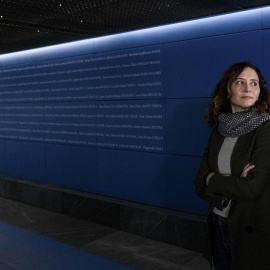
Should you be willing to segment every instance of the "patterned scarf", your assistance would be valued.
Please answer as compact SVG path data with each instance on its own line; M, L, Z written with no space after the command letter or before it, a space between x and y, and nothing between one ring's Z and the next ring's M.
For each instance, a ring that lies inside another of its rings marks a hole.
M246 111L233 113L221 114L220 114L218 119L219 121L218 130L221 135L227 137L238 137L242 135L246 134L257 128L259 125L268 120L270 120L270 113L264 113L260 115L254 110L250 111Z

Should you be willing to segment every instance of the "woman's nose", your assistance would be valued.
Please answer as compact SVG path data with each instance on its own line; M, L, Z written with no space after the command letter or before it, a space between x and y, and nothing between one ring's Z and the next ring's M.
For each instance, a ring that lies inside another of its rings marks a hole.
M251 86L248 84L245 85L245 90L246 92L250 92L251 90Z

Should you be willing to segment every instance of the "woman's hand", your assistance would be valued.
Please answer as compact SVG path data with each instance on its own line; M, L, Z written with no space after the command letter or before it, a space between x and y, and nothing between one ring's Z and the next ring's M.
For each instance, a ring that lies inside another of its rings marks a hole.
M249 162L244 168L242 172L241 177L246 177L249 171L255 167L255 165L251 165Z
M206 179L206 184L207 186L209 182L211 177L216 173L212 172L210 173L209 173Z

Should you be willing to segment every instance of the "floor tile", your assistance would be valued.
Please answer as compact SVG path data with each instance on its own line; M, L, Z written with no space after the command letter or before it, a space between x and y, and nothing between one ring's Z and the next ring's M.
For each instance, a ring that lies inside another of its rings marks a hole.
M0 198L0 270L101 270L105 269L116 270L125 270L129 269L144 270L210 270L209 263L203 258L201 254L190 250L149 239L86 221L59 214L11 200Z
M48 260L37 265L29 268L26 270L84 270L135 270L135 269L119 264L91 254L80 251L69 250L71 251L65 253L60 256L56 256L55 258Z

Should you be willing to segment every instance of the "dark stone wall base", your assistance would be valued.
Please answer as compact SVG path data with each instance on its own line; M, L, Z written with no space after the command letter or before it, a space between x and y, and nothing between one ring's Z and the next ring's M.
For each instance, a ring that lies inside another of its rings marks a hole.
M119 199L78 191L31 181L19 179L3 175L0 175L0 196L56 212L108 226L127 232L155 240L175 245L192 250L201 252L203 247L205 231L205 217L158 207L131 202Z

